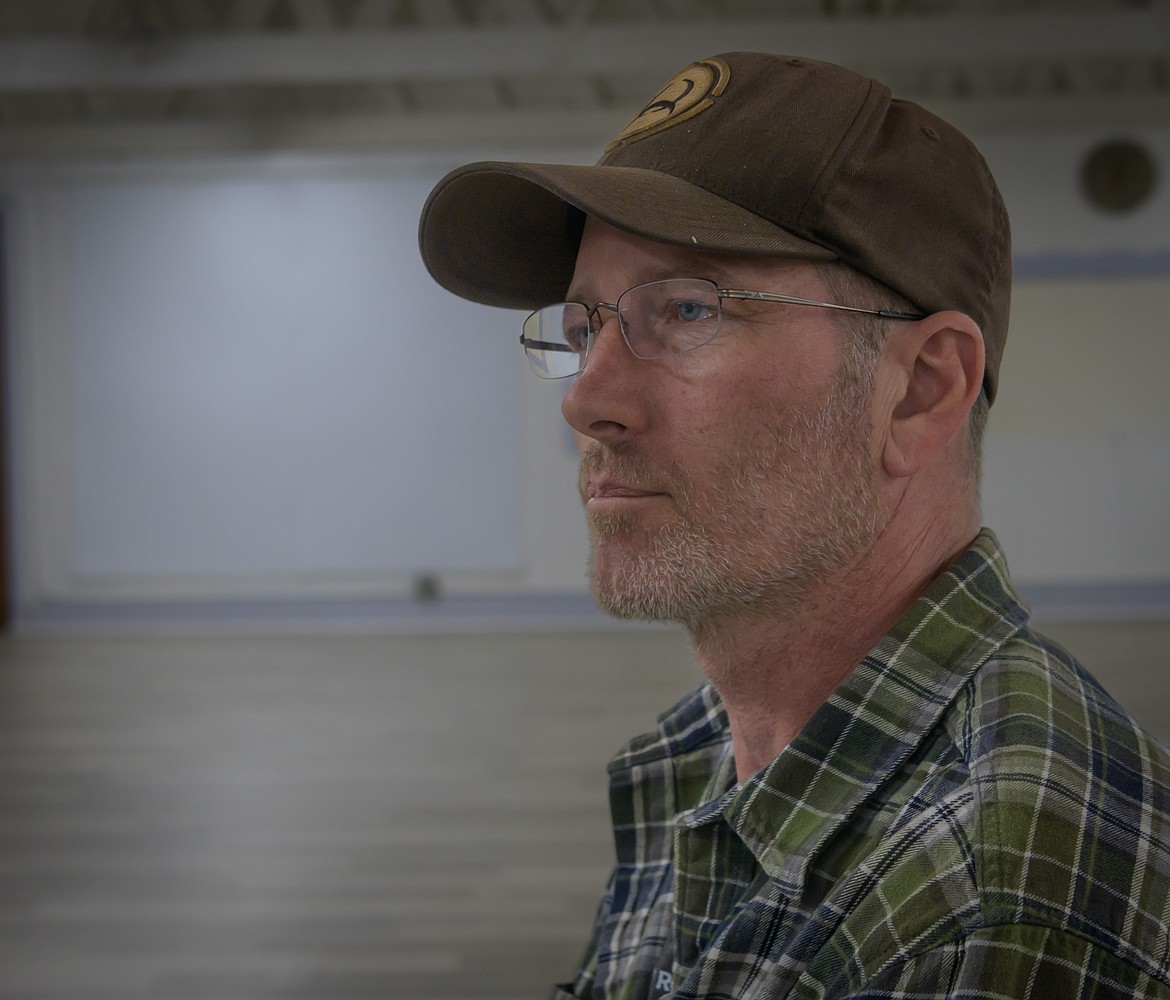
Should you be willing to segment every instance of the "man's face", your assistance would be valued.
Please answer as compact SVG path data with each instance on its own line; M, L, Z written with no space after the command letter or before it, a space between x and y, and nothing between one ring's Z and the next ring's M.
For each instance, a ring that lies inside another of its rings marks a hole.
M582 451L580 487L590 526L592 584L600 605L617 616L679 620L694 628L756 610L789 610L868 548L876 529L875 460L871 453L867 420L868 394L844 368L843 336L825 309L724 300L722 326L714 341L692 352L654 360L636 359L627 348L611 310L599 313L604 323L586 366L566 395L562 408ZM583 303L612 302L633 285L670 277L705 277L720 285L823 299L827 293L814 267L803 263L715 257L640 239L590 219L583 236L569 298Z

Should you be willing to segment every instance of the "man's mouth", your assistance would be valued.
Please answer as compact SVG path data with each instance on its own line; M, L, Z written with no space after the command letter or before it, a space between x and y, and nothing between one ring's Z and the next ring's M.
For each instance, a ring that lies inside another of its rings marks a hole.
M586 510L592 512L599 512L619 509L638 502L668 496L664 491L646 488L603 475L587 477L582 492Z
M656 469L629 455L595 447L583 454L579 475L579 492L586 511L591 514L628 512L663 499L677 505L680 497L674 484L676 478L667 471Z

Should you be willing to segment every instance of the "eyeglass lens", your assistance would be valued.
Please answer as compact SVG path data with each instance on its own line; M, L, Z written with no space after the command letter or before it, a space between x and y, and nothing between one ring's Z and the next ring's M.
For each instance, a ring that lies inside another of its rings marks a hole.
M689 351L710 341L718 332L720 320L720 301L715 284L705 279L669 279L636 286L623 293L616 304L622 335L635 357L647 360ZM604 304L594 307L594 317L581 303L560 303L535 311L524 322L522 341L533 372L542 378L561 378L576 374L584 367L590 348L602 321L596 312L613 307Z

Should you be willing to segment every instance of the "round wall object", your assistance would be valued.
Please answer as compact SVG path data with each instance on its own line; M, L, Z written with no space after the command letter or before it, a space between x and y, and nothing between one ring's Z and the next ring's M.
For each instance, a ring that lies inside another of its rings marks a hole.
M1157 167L1153 156L1145 146L1129 139L1115 139L1098 144L1087 153L1081 165L1081 184L1087 200L1096 207L1105 211L1117 213L1135 210L1147 201L1153 192L1157 182Z

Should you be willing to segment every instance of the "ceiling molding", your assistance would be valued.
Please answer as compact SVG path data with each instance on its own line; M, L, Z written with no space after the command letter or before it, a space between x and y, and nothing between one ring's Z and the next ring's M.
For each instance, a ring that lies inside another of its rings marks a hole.
M386 31L300 31L205 35L175 35L148 43L118 43L71 37L27 37L0 39L0 93L75 88L152 88L283 83L296 84L626 73L631 67L666 78L686 60L738 48L793 52L873 71L878 66L1153 57L1170 55L1170 0L1153 0L1148 5L1102 13L1036 11L988 16L901 16L790 20L768 19L701 21L590 27L488 27Z
M984 0L948 0L932 13L906 13L904 0L837 5L872 13L841 16L699 16L700 0L655 0L656 19L604 20L618 8L591 0L560 6L561 20L529 0L454 0L408 8L427 15L403 20L400 0L357 0L340 28L321 12L341 8L315 0L281 0L297 16L272 19L273 0L219 0L223 17L192 33L161 17L136 33L117 26L139 8L128 0L109 0L100 25L91 18L33 33L50 9L39 0L0 0L0 15L10 14L0 38L0 157L20 162L273 151L393 151L600 148L665 80L689 60L735 49L786 51L848 65L887 81L898 96L913 99L971 133L1018 128L1138 128L1170 125L1170 0L1087 0L1055 10L1053 0L1016 0L987 15ZM472 24L463 15L474 8L498 20Z
M0 129L0 161L9 164L97 159L252 154L295 151L307 153L461 153L489 157L496 151L505 156L523 156L526 148L539 160L558 148L599 151L630 117L628 111L610 109L564 113L553 111L452 112L441 114L271 117L187 122L170 121L17 125ZM1170 119L1170 95L1116 100L1075 101L1044 99L929 103L932 110L974 136L1023 128L1031 132L1071 128L1104 130L1112 134L1128 129L1165 128Z

